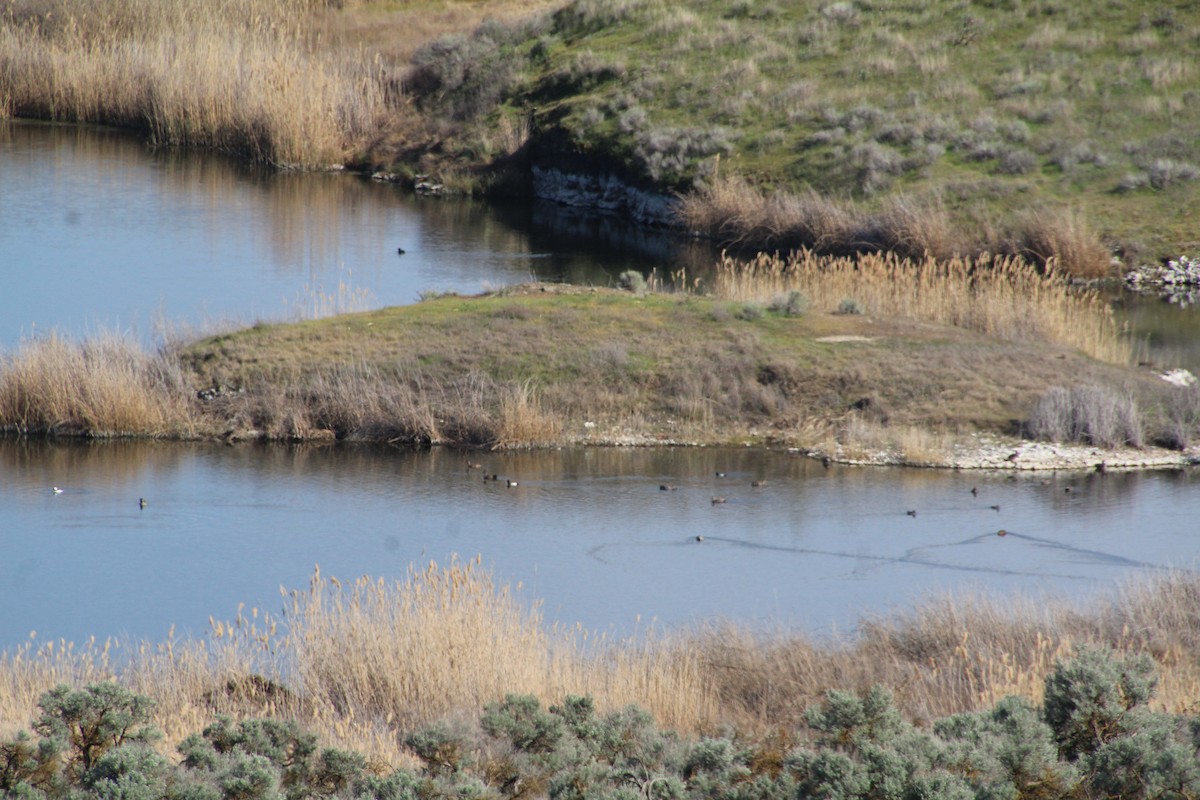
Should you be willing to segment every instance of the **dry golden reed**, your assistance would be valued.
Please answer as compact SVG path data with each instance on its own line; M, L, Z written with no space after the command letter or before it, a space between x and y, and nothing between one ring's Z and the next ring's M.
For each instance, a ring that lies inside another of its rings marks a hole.
M343 58L318 50L305 24L317 3L306 0L232 0L218 6L199 0L118 0L98 4L85 0L14 1L0 15L0 110L9 115L109 124L148 130L155 144L210 147L278 165L312 167L341 163L377 131L384 118L400 110L380 63Z
M543 408L540 396L534 387L527 381L508 388L501 397L500 414L497 447L502 448L533 447L550 445L560 440L563 426L561 418Z
M1056 272L1045 273L1020 259L991 257L909 260L890 254L870 254L849 258L822 257L806 249L786 257L762 254L746 262L724 255L714 277L714 293L729 300L765 302L790 291L801 291L818 310L835 311L844 300L853 299L866 314L905 317L952 325L1010 341L1046 341L1075 348L1098 360L1121 365L1130 364L1132 345L1124 337L1110 307L1097 292L1074 289Z
M1074 278L1094 279L1111 275L1111 254L1083 215L1075 209L1044 207L1014 217L1004 230L995 230L990 223L974 220L975 235L967 235L972 222L953 218L938 197L918 199L900 195L887 197L876 211L865 211L853 202L824 197L814 191L766 193L738 175L723 176L680 198L676 216L683 226L729 246L759 250L784 250L804 248L823 255L851 256L862 253L890 253L901 258L947 261L957 258L976 260L987 253L1016 257L1037 266L1041 271L1061 271Z
M352 707L357 717L372 719L406 730L461 711L472 713L509 692L534 694L549 704L568 694L592 694L605 709L637 703L653 711L664 723L691 729L711 722L716 712L697 670L668 638L650 638L659 646L639 649L591 635L583 629L546 626L538 603L522 603L510 586L498 584L477 560L411 570L406 582L364 578L347 584L315 574L307 592L291 592L281 648L294 666L293 689L313 703L341 713Z
M94 437L133 434L141 436L191 435L192 421L178 367L171 359L146 353L137 343L124 336L104 333L77 345L55 334L22 342L12 354L0 354L0 423L21 431L86 432Z
M1132 581L1122 591L1083 610L1065 602L967 594L928 599L906 611L863 620L854 635L820 641L786 629L769 633L730 621L666 635L651 631L618 641L577 627L547 626L538 604L523 602L516 587L500 584L476 560L412 569L402 582L364 577L347 583L316 571L307 590L283 591L288 607L278 619L241 607L232 621L213 620L208 639L157 643L28 644L0 655L0 738L28 726L41 693L61 682L76 685L114 679L156 700L156 723L166 732L166 749L221 714L295 719L333 745L359 750L375 763L398 766L412 761L399 744L408 732L445 717L473 718L483 706L513 692L534 694L546 705L568 694L593 695L600 710L614 710L633 703L652 711L659 725L690 734L733 728L755 736L801 724L805 708L818 704L827 688L863 690L876 683L891 687L904 714L919 721L986 707L1012 693L1038 703L1047 674L1079 644L1105 644L1127 652L1147 652L1158 662L1161 679L1156 709L1194 712L1200 677L1200 577L1184 571Z

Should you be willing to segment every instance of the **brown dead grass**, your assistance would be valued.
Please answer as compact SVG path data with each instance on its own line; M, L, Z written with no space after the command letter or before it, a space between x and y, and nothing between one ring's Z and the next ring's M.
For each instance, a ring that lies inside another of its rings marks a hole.
M792 290L802 292L819 310L836 311L844 299L852 298L869 313L883 316L913 318L972 330L1009 341L1049 341L1080 350L1101 361L1127 366L1132 359L1132 348L1118 326L1108 303L1098 293L1072 290L1061 276L1044 273L1020 259L980 257L973 259L902 259L893 253L864 255L856 258L827 258L805 250L786 258L761 254L747 263L725 256L715 275L715 291L719 296L739 301L754 300L763 302Z
M188 404L184 378L176 363L166 357L147 354L136 341L114 334L102 334L79 345L54 335L22 343L15 352L0 357L0 424L22 431L45 431L53 433L86 433L92 436L192 436L197 431Z
M433 37L470 31L486 18L507 19L532 14L553 4L492 0L485 2L356 3L330 4L313 0L235 0L215 6L201 0L119 0L98 4L82 0L11 0L0 13L0 114L113 125L145 130L156 144L215 149L282 166L324 167L366 157L375 148L422 135L422 125L400 90L401 78L412 51Z
M1072 278L1091 279L1111 275L1111 253L1081 213L1071 209L1043 208L1014 217L1003 230L975 221L953 218L936 197L920 200L903 196L889 197L878 210L868 211L853 203L837 201L811 191L766 193L739 176L726 176L682 197L676 213L683 226L738 250L782 251L804 249L822 255L846 256L887 252L902 259L951 261L960 257L973 261L986 260L989 254L1000 254L1036 265L1041 272L1061 272ZM973 237L965 235L967 230L978 231Z

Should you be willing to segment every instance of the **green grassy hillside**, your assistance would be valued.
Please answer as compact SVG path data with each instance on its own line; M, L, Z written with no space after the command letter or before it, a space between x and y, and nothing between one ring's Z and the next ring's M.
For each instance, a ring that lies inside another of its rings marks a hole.
M957 227L969 230L968 244L985 243L1030 214L1078 212L1108 247L1132 260L1157 258L1196 248L1200 235L1187 216L1200 174L1200 70L1193 55L1200 35L1200 6L1195 4L1030 2L1022 0L902 2L771 2L767 0L613 0L577 0L554 14L515 25L485 25L469 37L446 38L415 53L411 85L421 109L457 124L456 154L467 161L506 156L516 138L529 137L535 159L613 168L633 181L662 189L687 191L720 177L741 176L765 193L812 191L870 212L896 200L944 209Z
M532 165L616 175L639 187L687 196L685 226L754 247L808 246L834 253L887 248L907 255L1002 252L1044 261L1054 255L1077 274L1103 275L1114 252L1132 264L1196 251L1200 235L1188 217L1200 176L1200 69L1194 56L1200 37L1200 4L1042 0L858 0L781 2L777 0L581 0L523 3L512 0L239 0L213 8L196 0L129 0L97 6L84 0L13 0L0 11L0 114L110 124L140 129L158 144L217 148L271 164L310 168L340 163L412 177L425 173L451 191L529 192Z

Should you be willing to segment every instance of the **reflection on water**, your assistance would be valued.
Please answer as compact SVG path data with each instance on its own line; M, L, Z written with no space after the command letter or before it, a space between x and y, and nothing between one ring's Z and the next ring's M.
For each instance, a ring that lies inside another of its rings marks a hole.
M278 587L302 588L318 562L326 575L402 578L410 564L480 555L501 579L521 583L526 600L543 599L549 619L624 632L651 618L673 626L721 616L796 625L814 631L851 628L859 616L910 603L920 592L975 589L1084 595L1111 587L1135 572L1193 565L1193 528L1200 504L1191 473L1058 475L1050 478L886 469L827 469L807 458L741 449L572 449L544 453L472 454L502 480L488 483L454 451L419 452L372 447L284 447L138 443L53 444L0 441L0 547L0 608L0 649L21 642L34 629L41 639L127 633L159 639L170 629L203 631L209 615L231 617L238 602L270 610L280 607Z
M1127 325L1138 346L1139 358L1152 362L1155 367L1163 369L1184 368L1200 375L1200 310L1195 306L1184 306L1155 296L1124 293L1117 304L1118 318Z
M693 244L676 246L668 236L647 232L520 204L498 207L476 201L418 198L396 187L345 174L280 173L206 154L150 149L127 133L75 127L0 121L0 275L11 290L0 293L0 346L12 346L22 336L53 328L78 336L105 326L136 330L148 340L158 319L188 325L280 319L298 312L314 294L335 295L340 284L369 293L376 305L411 304L425 290L470 292L533 278L607 284L623 269L672 271L695 261L713 261L710 249Z

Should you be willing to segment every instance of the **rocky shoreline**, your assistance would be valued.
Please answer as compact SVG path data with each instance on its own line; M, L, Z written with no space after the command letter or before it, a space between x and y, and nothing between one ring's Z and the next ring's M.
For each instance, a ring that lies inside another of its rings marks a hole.
M1144 265L1126 273L1124 279L1125 284L1130 290L1146 294L1155 294L1172 303L1187 306L1200 302L1200 258L1194 259L1181 255L1179 259L1171 259L1166 264Z
M984 433L965 436L944 457L932 460L913 461L898 452L882 450L864 455L791 446L781 442L778 446L795 455L847 466L879 466L958 470L986 470L1002 472L1109 472L1163 469L1180 469L1200 465L1200 444L1181 451L1155 447L1125 447L1109 449L1086 445L1021 440ZM709 443L622 431L598 432L590 431L568 443L575 446L624 447L675 447L738 446L736 442ZM773 447L770 442L759 444L744 441L743 446Z

